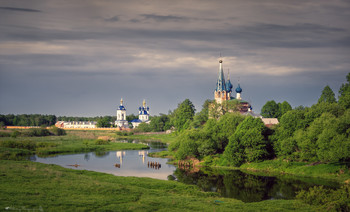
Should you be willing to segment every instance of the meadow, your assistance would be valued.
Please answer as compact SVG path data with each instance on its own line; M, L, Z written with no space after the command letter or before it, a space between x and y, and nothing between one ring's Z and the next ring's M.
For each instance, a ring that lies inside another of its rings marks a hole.
M272 200L253 203L244 203L238 200L219 197L216 193L202 192L195 186L187 185L173 181L164 181L147 178L125 177L119 177L107 174L81 170L73 170L54 165L49 165L25 161L20 161L2 160L0 163L0 176L1 182L0 209L23 210L62 211L254 211L258 210L263 211L314 211L316 208L305 204L298 200Z
M148 145L140 144L124 143L110 142L114 139L115 133L107 131L79 131L74 130L70 131L67 131L67 135L57 136L35 136L31 137L25 136L20 136L0 137L0 159L20 160L30 155L35 154L42 156L51 156L57 154L82 153L83 152L100 152L116 150L127 150L148 149ZM29 130L20 130L22 134ZM10 131L11 135L16 131Z
M306 204L301 200L270 200L252 203L245 203L236 199L220 197L217 193L203 192L196 186L183 184L175 181L166 181L147 178L127 177L120 177L108 174L82 170L73 170L54 165L41 164L24 160L31 154L40 154L49 156L57 154L128 149L142 149L148 146L141 144L108 142L108 140L119 139L125 139L125 136L119 136L114 132L104 131L67 131L67 135L59 136L27 137L0 137L0 176L1 182L0 208L10 210L72 211L258 211L317 211L319 207ZM130 139L139 139L156 140L171 143L176 136L172 134L168 135L131 135L126 137ZM172 156L165 152L162 152L157 156Z

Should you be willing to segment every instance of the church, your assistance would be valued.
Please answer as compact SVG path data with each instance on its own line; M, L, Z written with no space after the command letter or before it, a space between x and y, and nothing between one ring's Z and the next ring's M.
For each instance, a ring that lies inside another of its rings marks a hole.
M123 104L123 99L120 100L120 105L117 110L117 118L115 122L115 126L122 128L129 128L128 121L126 119L126 109Z
M236 93L235 97L231 96L233 92L233 87L228 74L227 82L225 79L223 68L223 61L219 59L219 70L218 77L214 94L215 103L216 103L222 107L226 103L232 102L234 101L238 101L238 105L237 112L238 110L241 114L245 114L248 113L252 111L252 108L249 102L242 100L241 94L243 90L242 89L239 82L235 90L234 90ZM227 112L233 112L232 109Z
M143 100L143 104L140 108L139 106L139 114L138 119L135 119L131 121L131 123L133 126L133 128L136 128L139 124L144 122L145 123L149 124L150 123L149 116L149 111L150 111L149 107L146 107L146 102L147 101ZM120 105L117 110L117 118L115 122L115 126L124 129L129 128L129 123L126 119L126 109L124 105L123 104L123 99L121 99L120 104Z
M143 100L143 104L140 108L139 106L139 118L137 119L132 120L131 123L133 125L133 129L134 128L138 127L138 125L144 122L144 123L148 124L150 123L149 116L149 107L146 107L146 102L147 101Z

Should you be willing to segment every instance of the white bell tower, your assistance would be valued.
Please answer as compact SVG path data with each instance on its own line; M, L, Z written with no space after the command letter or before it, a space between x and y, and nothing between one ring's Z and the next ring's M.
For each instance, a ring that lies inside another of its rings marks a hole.
M120 105L117 110L117 118L115 122L115 125L122 128L127 128L128 126L128 121L126 119L126 109L123 105L123 99L120 100Z

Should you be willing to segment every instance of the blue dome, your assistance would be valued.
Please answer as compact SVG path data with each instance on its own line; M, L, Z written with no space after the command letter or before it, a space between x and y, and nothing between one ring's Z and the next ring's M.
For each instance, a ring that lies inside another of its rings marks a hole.
M227 92L231 92L233 87L233 86L230 81L229 79L226 84L226 90Z
M117 108L120 110L126 110L124 106L122 105L121 105Z
M238 86L235 91L238 93L241 93L242 91L241 86L240 88L240 84L238 84Z

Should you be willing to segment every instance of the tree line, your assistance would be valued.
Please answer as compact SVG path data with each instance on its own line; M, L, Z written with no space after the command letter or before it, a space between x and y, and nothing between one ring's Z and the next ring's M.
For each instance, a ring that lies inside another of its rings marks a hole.
M3 126L50 126L54 125L57 121L57 117L54 115L47 115L33 114L29 114L13 115L15 114L1 115L0 113L0 125Z

